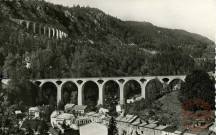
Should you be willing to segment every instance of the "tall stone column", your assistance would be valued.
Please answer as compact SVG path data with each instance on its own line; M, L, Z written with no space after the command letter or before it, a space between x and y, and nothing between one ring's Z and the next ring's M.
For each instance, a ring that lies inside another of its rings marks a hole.
M55 30L56 29L52 28L53 32L53 35L51 36L55 37Z
M29 26L30 22L26 22L27 27L26 25L27 29L29 29Z
M49 26L48 28L48 36L50 39L51 34L50 36L51 33L51 30Z
M56 30L56 36L57 40L59 36L59 32L57 28Z
M126 84L121 84L120 82L119 86L120 90L120 103L121 105L125 104L124 90L124 85Z
M145 100L146 96L145 93L146 95L146 86L149 81L147 81L143 82L143 84L141 86L141 95Z
M36 23L33 23L33 32L36 33Z
M59 29L59 37L62 38L62 33Z
M83 85L77 85L78 89L78 105L83 105L84 98L83 100L84 97L83 86Z
M42 27L44 28L44 35L46 35L46 26Z
M105 83L101 84L98 84L99 92L99 99L98 104L104 105L104 87L103 89L104 84Z
M58 104L62 99L62 96L61 85L56 85L57 89L57 106Z

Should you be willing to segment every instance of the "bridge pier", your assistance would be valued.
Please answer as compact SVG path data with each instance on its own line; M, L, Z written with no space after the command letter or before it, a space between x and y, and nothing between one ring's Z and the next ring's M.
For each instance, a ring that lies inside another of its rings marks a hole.
M57 28L56 30L56 37L58 40L59 36L59 32Z
M77 85L78 89L78 105L83 105L83 100L84 102L83 98L84 99L83 86L84 85Z
M36 23L33 23L33 32L36 33Z
M46 35L46 26L43 27L44 31L44 35Z
M50 27L48 27L48 28L48 36L50 39L51 31Z
M61 85L56 85L57 89L57 106L58 104L62 99L62 91L61 87L62 89Z
M28 30L29 28L29 26L30 22L26 22L26 26Z
M99 91L99 95L98 104L104 105L104 89L105 91L104 85L105 83L101 84L98 84Z
M119 83L120 93L120 103L121 105L125 104L125 98L124 85L126 84L123 84Z
M55 37L55 30L56 29L52 28L53 33L51 34L53 34L52 37Z

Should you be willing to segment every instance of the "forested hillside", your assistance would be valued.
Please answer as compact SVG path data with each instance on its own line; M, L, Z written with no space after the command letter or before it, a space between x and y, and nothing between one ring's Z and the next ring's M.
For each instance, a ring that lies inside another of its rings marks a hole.
M186 74L196 69L203 69L207 71L214 71L214 61L206 61L201 64L195 62L194 58L214 58L213 42L204 37L181 30L174 30L157 27L149 23L143 22L124 22L103 12L98 9L87 7L74 6L70 8L41 1L21 1L0 1L0 71L4 76L4 78L11 78L15 73L14 71L27 70L21 66L31 63L25 75L31 78L85 77L98 76L121 76L144 75L159 75L182 74ZM10 20L12 19L22 19L51 25L63 29L69 36L63 39L56 39L29 32L25 27Z

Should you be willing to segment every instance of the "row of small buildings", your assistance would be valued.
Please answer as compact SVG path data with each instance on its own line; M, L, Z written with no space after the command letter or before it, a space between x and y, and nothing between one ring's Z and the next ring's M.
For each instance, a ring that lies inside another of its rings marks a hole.
M194 132L196 131L189 130L183 127L180 127L180 128L167 125L168 126L159 125L159 123L158 121L150 120L146 121L139 117L140 116L132 115L128 115L120 114L116 119L117 127L119 135L216 135L216 133L209 129L212 128L212 125L208 125L211 126L200 131Z

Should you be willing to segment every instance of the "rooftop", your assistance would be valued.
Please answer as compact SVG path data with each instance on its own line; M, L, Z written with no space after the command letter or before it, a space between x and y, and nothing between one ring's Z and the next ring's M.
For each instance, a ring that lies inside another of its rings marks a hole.
M142 127L148 124L145 122L144 122L142 123L137 126Z
M123 116L121 120L120 118L120 121L128 123L130 123L138 116L130 115L125 115L127 116Z
M162 130L166 128L167 126L160 125L154 128L154 129L158 130Z
M157 124L149 124L143 127L147 128L153 128L157 127Z
M74 115L73 114L63 113L59 115L55 118L60 119L69 119L74 118Z
M31 107L30 106L29 111L39 111L39 108L37 107Z
M67 104L63 107L67 108L71 108L75 106L75 104Z
M71 109L74 110L85 110L87 107L87 105L76 105Z
M96 113L97 112L90 112L86 113L86 115L90 116Z
M63 113L65 112L62 110L57 110L53 111L53 113L51 114L51 118L54 118Z
M164 128L163 131L174 133L178 128L176 127L171 126Z

